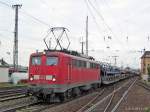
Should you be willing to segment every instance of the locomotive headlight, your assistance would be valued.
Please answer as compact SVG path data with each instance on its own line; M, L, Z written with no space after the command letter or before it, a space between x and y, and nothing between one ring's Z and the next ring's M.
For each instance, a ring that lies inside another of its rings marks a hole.
M46 51L43 51L43 54L46 54Z
M57 80L56 79L54 75L52 79L53 82Z
M52 81L56 81L56 78L53 78Z
M30 81L33 81L33 77L30 77Z

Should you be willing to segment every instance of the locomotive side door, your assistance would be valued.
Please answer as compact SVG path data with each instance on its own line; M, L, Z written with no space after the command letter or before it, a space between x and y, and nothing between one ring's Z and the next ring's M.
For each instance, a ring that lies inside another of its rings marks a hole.
M70 61L72 61L69 57L67 65L68 69L67 78L68 81L66 82L71 83L72 77L71 79L72 75L72 62Z

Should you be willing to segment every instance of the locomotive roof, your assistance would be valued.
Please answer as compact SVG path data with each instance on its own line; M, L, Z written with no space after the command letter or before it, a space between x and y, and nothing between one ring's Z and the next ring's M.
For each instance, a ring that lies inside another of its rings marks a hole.
M68 53L69 52L65 52L54 50L56 51L52 50L54 51L48 51L40 52L32 53L31 56L40 56L44 54L49 55L58 55L70 57L81 60L83 60L88 61L86 60L93 62L99 63L97 60L96 62L94 58L89 56L89 57L82 55L78 54L80 53L76 54L75 53L78 53L76 51L71 53L73 53L73 54L70 54L70 52Z

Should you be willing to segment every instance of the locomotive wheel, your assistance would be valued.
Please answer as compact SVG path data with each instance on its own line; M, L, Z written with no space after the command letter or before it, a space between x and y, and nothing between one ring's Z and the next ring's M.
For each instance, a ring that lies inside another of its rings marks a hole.
M45 101L48 103L52 102L51 101L51 95L46 95Z
M98 88L100 88L101 87L101 83L98 83Z
M29 92L26 92L25 95L27 96L31 96L33 95Z
M68 97L68 99L72 97L72 89L70 89L65 92L66 96L67 99Z
M59 99L61 103L65 101L66 99L66 93L62 93L60 94L59 95Z
M82 95L81 94L81 92L79 88L74 88L72 92L74 98L75 97Z
M94 90L98 88L98 84L93 84L92 87L93 91Z

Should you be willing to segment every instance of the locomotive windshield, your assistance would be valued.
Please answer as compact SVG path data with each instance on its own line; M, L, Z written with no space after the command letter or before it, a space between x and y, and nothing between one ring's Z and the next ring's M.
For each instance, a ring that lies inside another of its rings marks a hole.
M46 64L52 66L53 65L57 65L58 63L58 57L47 57Z
M41 63L41 57L37 56L39 57L32 57L32 65L40 65Z

